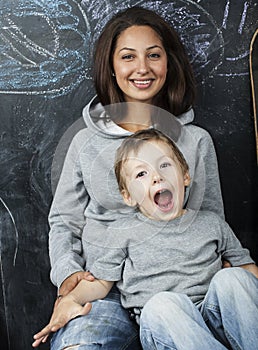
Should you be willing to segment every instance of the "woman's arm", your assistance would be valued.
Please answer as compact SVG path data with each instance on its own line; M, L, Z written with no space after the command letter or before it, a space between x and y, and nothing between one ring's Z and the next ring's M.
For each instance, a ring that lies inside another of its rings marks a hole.
M102 280L95 280L92 282L84 280L81 280L77 286L67 295L58 299L55 305L53 313L49 322L41 331L34 335L34 341L32 345L34 347L36 347L47 340L48 337L51 332L55 332L59 329L66 325L70 320L78 316L86 315L90 312L91 308L90 302L99 299L103 299L108 294L114 283Z
M82 132L76 135L71 144L67 153L63 168L55 194L49 215L50 232L49 233L49 251L51 266L51 272L50 276L53 283L58 287L70 276L79 271L84 271L85 265L85 261L81 255L82 251L81 235L85 224L85 220L84 213L89 200L89 197L83 182L79 160L80 148L83 143L82 139Z
M191 137L195 146L195 153L196 151L194 162L192 162L194 174L192 179L190 193L187 206L196 210L206 210L214 212L224 219L224 208L221 190L220 179L217 158L212 138L206 130L194 126L190 126L186 128L187 132L191 132ZM190 160L194 160L192 156Z

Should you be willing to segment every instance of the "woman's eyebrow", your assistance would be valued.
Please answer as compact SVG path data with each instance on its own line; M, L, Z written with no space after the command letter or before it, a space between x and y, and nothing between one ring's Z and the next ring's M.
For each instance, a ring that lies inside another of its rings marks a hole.
M135 49L127 47L125 47L119 50L119 52L120 52L124 50L133 51L137 51Z
M153 45L151 46L146 48L146 51L156 48L164 49L160 46L158 45ZM120 49L119 52L124 51L122 50L135 51L137 50L129 47L124 47Z

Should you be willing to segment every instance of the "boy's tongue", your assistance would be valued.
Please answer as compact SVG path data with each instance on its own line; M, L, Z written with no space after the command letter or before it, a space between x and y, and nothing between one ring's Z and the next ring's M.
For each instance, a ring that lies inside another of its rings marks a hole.
M168 190L163 190L161 191L156 193L154 197L154 200L157 205L161 208L166 208L171 203L172 199L172 193Z

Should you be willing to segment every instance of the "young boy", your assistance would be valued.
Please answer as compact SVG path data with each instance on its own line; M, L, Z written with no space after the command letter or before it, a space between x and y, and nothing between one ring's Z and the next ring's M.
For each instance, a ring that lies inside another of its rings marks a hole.
M140 336L143 349L185 349L189 350L226 349L230 348L252 350L257 349L258 339L258 269L251 258L247 249L244 249L228 225L214 213L202 211L197 212L183 208L185 187L191 183L187 164L183 156L171 140L155 129L140 131L125 139L117 152L115 170L120 191L126 204L137 208L134 216L126 217L107 226L99 223L97 232L84 243L87 259L87 265L96 279L94 283L84 280L68 295L60 299L59 303L49 323L42 331L35 335L33 346L38 346L50 332L54 332L75 317L89 313L89 302L106 297L115 282L121 294L121 302L140 326ZM221 262L222 258L230 262L232 268L222 269Z

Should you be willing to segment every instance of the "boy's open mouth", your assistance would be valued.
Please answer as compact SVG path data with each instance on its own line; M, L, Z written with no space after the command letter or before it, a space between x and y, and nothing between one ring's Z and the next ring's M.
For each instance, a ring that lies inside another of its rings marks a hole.
M156 193L154 196L154 201L159 208L163 211L168 211L172 209L173 207L173 195L171 191L166 189L162 189L157 192Z

